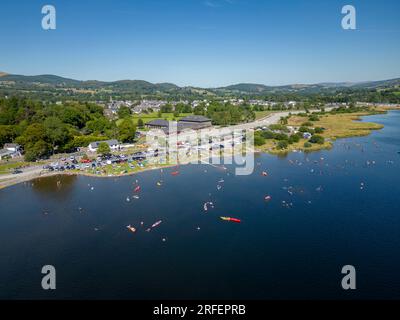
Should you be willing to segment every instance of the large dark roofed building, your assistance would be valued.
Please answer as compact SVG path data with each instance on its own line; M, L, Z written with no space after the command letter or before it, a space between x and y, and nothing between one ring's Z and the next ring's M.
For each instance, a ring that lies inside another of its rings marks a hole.
M200 115L191 115L186 117L185 117L180 120L179 122L183 122L198 123L210 123L211 126L211 119L208 118Z
M203 116L199 116L196 115L192 116L188 116L184 118L183 118L177 122L177 130L180 131L187 129L197 130L209 127L212 125L211 120ZM170 122L166 120L160 119L156 119L148 122L146 125L149 128L166 129L170 128L169 127Z
M146 123L146 126L150 128L168 128L169 124L169 121L161 119L154 119L156 120L152 120Z
M198 115L191 115L193 116L188 116L181 119L178 123L179 125L193 129L200 129L204 128L211 127L212 123L210 119L206 117Z

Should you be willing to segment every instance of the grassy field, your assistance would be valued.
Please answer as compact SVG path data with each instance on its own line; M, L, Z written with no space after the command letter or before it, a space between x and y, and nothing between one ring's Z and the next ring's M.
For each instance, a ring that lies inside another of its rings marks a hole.
M100 168L89 169L83 172L89 175L102 176L117 176L135 173L151 169L158 168L168 167L168 164L159 164L149 163L146 161L144 161L140 164L135 161L131 163L125 163L108 165ZM82 171L78 170L73 170L70 172L78 173L76 174L82 173Z
M378 130L384 127L379 124L364 122L359 121L361 116L371 114L367 112L361 112L359 113L343 114L327 115L320 117L320 120L313 122L314 127L321 127L325 128L325 132L321 135L327 138L333 139L358 136L364 136L370 134L372 130ZM288 125L293 126L299 126L307 120L303 117L293 116L289 119Z
M142 119L144 123L157 119L163 119L171 121L172 120L178 120L182 118L193 114L191 113L183 113L178 116L180 117L175 118L173 114L174 113L163 113L161 117L158 117L158 113L156 112L152 112L154 113L136 115L132 115L131 119L134 124L137 124L138 120ZM119 119L121 120L117 120L117 125L119 125L123 120Z
M262 119L263 118L267 116L272 113L274 112L272 111L255 111L256 116L256 120Z
M361 136L365 136L371 133L372 130L378 130L383 128L383 125L372 123L359 121L361 116L369 115L372 112L358 112L360 113L342 114L328 114L320 117L320 120L313 122L313 128L317 127L321 127L325 128L324 132L320 135L325 138L324 144L312 144L312 146L308 148L304 147L304 143L309 140L302 139L297 143L291 144L287 149L281 150L276 148L278 141L274 140L266 140L266 144L257 148L261 151L268 152L274 154L284 154L296 150L311 151L315 151L323 149L328 149L332 148L332 141L340 138ZM307 118L298 116L291 116L288 122L288 126L299 127L305 122L309 122ZM376 113L381 113L378 109Z

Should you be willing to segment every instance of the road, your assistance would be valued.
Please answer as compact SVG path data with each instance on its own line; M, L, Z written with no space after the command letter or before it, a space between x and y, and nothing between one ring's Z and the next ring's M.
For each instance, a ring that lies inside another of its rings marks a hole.
M265 117L256 121L248 123L236 125L230 127L228 127L233 129L234 130L238 130L253 129L259 127L267 126L278 123L282 117L286 117L290 114L294 115L295 114L303 113L306 111L302 110L298 110L300 111L288 111L272 113ZM325 108L325 111L330 111L334 108L329 107L331 108ZM319 110L310 110L310 112L317 112L321 110Z
M22 169L22 173L16 174L8 174L0 175L0 188L12 184L14 184L30 180L33 178L40 176L41 172L43 171L42 166L42 165L38 166L34 166L28 167Z

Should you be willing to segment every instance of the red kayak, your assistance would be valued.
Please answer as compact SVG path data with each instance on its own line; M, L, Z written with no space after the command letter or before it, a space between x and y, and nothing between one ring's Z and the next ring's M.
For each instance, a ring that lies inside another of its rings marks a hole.
M139 192L141 189L140 185L139 187L138 185L134 190L134 192Z
M171 175L176 176L179 174L179 171L174 171L176 172L172 172Z
M241 223L241 220L236 218L228 217L220 217L222 220L227 221L238 223Z

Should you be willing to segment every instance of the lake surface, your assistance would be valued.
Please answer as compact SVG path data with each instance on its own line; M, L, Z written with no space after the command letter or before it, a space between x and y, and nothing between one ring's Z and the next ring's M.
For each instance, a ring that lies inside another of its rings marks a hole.
M384 124L385 128L366 137L337 140L332 150L307 154L294 153L285 158L263 155L257 156L255 172L250 176L235 176L232 165L226 171L207 165L180 166L180 176L171 176L172 169L151 171L128 177L103 179L67 176L46 178L0 190L0 299L39 299L44 298L79 299L197 299L253 299L332 298L336 299L381 298L400 298L400 128L400 111L393 111L386 115L369 116L364 119ZM45 291L41 289L42 265L54 265L57 271L57 290ZM343 265L354 265L357 271L357 291L344 291L341 287ZM221 221L219 216L229 216L243 219L241 224ZM141 186L140 199L132 199L136 178ZM163 222L149 233L144 230L159 219ZM202 205L211 200L216 207L205 212ZM134 234L125 227L130 224L139 230ZM226 180L219 191L217 187L220 178ZM267 204L263 199L267 194L273 197ZM268 171L268 178L261 175L263 170ZM155 184L163 180L162 187Z

